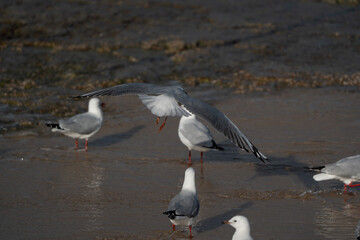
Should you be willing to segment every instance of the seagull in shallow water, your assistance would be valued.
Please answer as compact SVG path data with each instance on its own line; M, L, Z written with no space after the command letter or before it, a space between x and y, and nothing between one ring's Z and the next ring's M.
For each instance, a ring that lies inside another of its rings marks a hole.
M78 149L78 139L85 139L85 151L87 151L88 145L88 139L93 135L100 130L103 120L103 114L100 106L104 107L105 105L104 103L100 103L100 100L97 98L92 98L89 102L88 108L88 112L76 115L70 118L64 119L60 119L58 123L47 123L46 126L51 127L53 132L59 132L65 135L75 139L75 148Z
M232 240L253 240L253 239L250 235L250 225L248 220L246 217L239 215L232 217L230 220L222 222L224 223L222 224L228 224L235 228L236 230L232 238Z
M251 151L259 159L264 162L269 161L267 157L258 150L228 117L217 109L203 102L191 97L180 86L160 86L144 83L131 83L127 84L123 84L112 87L91 92L73 98L80 98L96 96L116 96L128 94L133 95L137 95L143 103L152 113L158 117L165 117L165 122L161 125L160 130L164 127L166 120L168 116L189 116L193 114L209 122L217 130L222 133L236 145L247 152Z
M197 195L195 183L195 172L193 168L189 167L185 172L185 176L182 188L179 194L176 195L170 202L168 206L168 210L162 213L168 216L172 224L174 231L175 229L175 225L182 225L189 226L190 234L191 237L191 226L193 223L195 218L198 214L200 206L199 201Z
M343 182L345 191L346 191L348 187L360 186L360 184L353 184L353 182L360 182L360 155L356 155L354 156L346 157L334 163L328 164L321 166L314 167L310 167L310 169L322 172L313 176L315 181L320 181L333 179L337 179Z
M189 151L189 164L191 164L191 150L201 151L201 162L203 162L203 152L206 152L210 150L217 150L223 151L224 149L216 144L212 136L208 127L198 120L194 114L189 115L191 116L182 116L179 123L178 134L181 141L184 145L188 147Z
M357 240L360 240L360 221L359 221L356 229L355 234Z

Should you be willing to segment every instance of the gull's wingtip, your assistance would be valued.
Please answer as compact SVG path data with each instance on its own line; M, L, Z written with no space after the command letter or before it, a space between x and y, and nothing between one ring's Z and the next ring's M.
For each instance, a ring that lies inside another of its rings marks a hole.
M264 163L271 163L270 159L263 154L253 145L252 144L252 148L251 150L255 156L259 159Z
M87 98L90 96L79 95L77 96L69 96L68 99L78 99Z
M264 158L262 159L264 163L268 164L272 162L271 161L270 159L266 157L267 158Z
M271 163L270 159L264 156L257 156L256 154L254 155L264 163L267 164Z

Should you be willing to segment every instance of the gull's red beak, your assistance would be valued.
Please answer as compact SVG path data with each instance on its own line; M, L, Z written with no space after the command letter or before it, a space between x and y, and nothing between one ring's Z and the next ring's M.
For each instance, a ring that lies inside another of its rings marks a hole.
M105 108L106 104L104 103L102 103L99 105L103 108Z

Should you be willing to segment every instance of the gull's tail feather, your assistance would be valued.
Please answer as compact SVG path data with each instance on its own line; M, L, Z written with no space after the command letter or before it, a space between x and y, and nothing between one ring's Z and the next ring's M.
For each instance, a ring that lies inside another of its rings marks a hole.
M61 129L58 123L46 123L46 126L51 128L60 129Z
M324 166L317 166L313 167L312 166L308 167L305 167L310 170L319 171L324 168L326 167Z
M163 212L163 215L167 215L170 219L174 220L176 216L185 216L183 215L177 215L175 210L173 210L169 211Z
M320 173L315 175L314 174L313 179L316 181L320 181L334 179L335 177L335 176L324 173Z
M176 216L176 215L175 211L166 211L168 212L163 212L163 215L167 215L170 219L174 220Z

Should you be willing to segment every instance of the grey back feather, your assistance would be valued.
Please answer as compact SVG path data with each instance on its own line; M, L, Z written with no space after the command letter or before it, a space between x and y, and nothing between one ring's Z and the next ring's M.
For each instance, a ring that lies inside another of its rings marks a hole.
M79 114L67 119L63 119L59 120L59 124L61 128L67 131L73 132L81 134L89 134L97 130L101 127L101 121L99 118L88 112L86 113Z
M211 134L209 129L197 119L193 119L192 121L187 121L183 123L183 128L182 126L179 130L183 135L186 138L194 145L199 146L211 148L213 145L213 138Z
M348 178L359 178L360 180L360 155L356 155L354 156L348 157L340 160L334 163L324 165L326 166L320 171L322 172Z
M199 211L200 205L196 194L192 192L185 190L183 190L173 198L170 202L168 207L168 211L175 211L176 215L186 216L191 218L196 217Z

